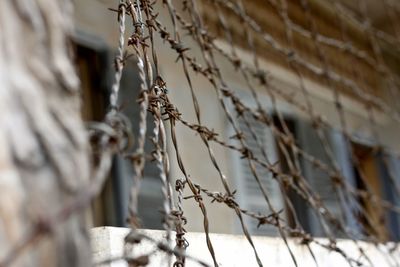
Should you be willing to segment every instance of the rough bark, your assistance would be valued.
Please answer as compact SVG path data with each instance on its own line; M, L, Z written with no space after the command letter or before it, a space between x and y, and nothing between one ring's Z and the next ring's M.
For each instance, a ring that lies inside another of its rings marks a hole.
M27 234L37 222L52 215L61 208L67 200L74 197L78 190L88 181L89 167L88 148L84 128L80 117L78 81L67 52L66 36L72 28L71 15L71 3L66 0L0 0L0 262ZM12 266L90 266L90 252L88 236L83 214L76 214L62 224L58 224L46 238L41 239L25 249Z

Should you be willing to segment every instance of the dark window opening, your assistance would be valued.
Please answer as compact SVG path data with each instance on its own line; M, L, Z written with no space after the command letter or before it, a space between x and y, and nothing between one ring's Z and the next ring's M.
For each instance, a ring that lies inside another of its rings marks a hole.
M283 188L288 199L284 198L286 214L288 226L295 230L297 225L296 220L303 229L309 229L309 226L307 212L307 205L302 197L298 195L299 194L290 186L286 188ZM294 156L292 152L292 148L288 145L281 142L279 145L278 138L276 138L276 143L277 151L279 162L280 169L282 173L288 175L292 176L296 174L291 171L288 161L295 162ZM298 135L296 129L296 120L292 118L286 117L282 121L277 115L273 115L273 122L275 126L280 132L285 133L284 129L286 128L290 133L296 141ZM297 186L299 184L294 184Z
M393 200L391 196L392 191L388 179L388 175L386 169L387 166L383 166L382 158L382 154L377 152L377 150L372 147L352 142L355 159L354 166L354 172L356 180L357 189L372 193L381 199L387 200L389 203ZM392 232L393 225L389 225L390 216L389 211L381 208L381 204L374 202L368 194L359 195L358 201L362 208L356 215L357 220L360 222L363 233L367 235L374 235L381 241L387 241L394 238Z
M76 54L76 69L81 80L82 104L82 116L85 121L102 121L107 111L109 99L109 92L114 77L113 54L105 45L103 49L94 49L84 45L76 44L75 48ZM94 226L127 226L129 196L132 183L133 170L130 162L117 155L113 160L112 170L101 194L94 200L91 211ZM142 184L139 196L138 215L141 227L151 229L162 229L162 204L161 183L158 178L158 171L154 163L146 162ZM139 129L139 109L136 101L140 88L140 81L136 67L136 63L132 60L127 60L120 85L119 103L122 113L127 116L132 125L132 130L135 136ZM152 119L149 115L147 121L148 126L146 139L150 138L153 132L153 124ZM146 142L145 153L150 154L153 148L150 142ZM136 149L132 147L132 152Z

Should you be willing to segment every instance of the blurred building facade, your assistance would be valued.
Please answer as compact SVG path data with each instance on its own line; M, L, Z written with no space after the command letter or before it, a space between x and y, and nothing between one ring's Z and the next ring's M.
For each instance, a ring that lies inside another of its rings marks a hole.
M365 60L376 56L369 35L362 26L353 21L335 15L342 11L330 1L309 0L309 7L314 16L314 23L310 22L299 1L288 1L288 12L291 24L297 27L293 34L293 43L289 43L287 37L287 26L280 15L282 10L271 1L246 1L247 14L260 23L265 31L285 47L291 47L295 54L283 55L275 52L264 40L265 35L254 34L254 45L256 54L249 48L244 29L238 19L227 13L226 17L231 27L232 39L238 57L246 64L253 65L255 55L260 68L268 71L269 85L289 96L295 102L312 105L314 112L330 123L332 129L325 129L324 135L332 149L334 157L348 182L356 188L365 187L351 161L350 144L361 167L366 174L369 184L377 195L394 203L400 203L389 180L388 169L384 167L389 165L396 179L400 180L400 161L394 152L400 149L399 137L400 126L385 112L373 112L375 125L371 127L371 118L366 110L370 102L340 83L340 79L349 79L364 91L360 94L383 100L393 110L400 111L398 101L400 93L394 89L398 84L397 78L390 80L394 84L389 84L383 70ZM107 108L108 93L113 77L113 59L118 38L117 14L107 9L116 5L113 1L101 0L76 1L75 6L76 34L74 38L77 54L77 68L81 78L83 101L83 117L87 120L101 120ZM129 162L115 157L112 173L102 196L93 204L93 225L126 225L132 171ZM271 112L272 117L278 120L273 108L275 103L300 147L311 155L330 165L329 160L323 151L308 114L299 110L296 106L284 99L277 97L273 102L268 92L260 86L255 85L262 106ZM251 176L248 166L240 160L240 155L218 146L213 146L216 157L231 186L237 189L237 200L248 210L269 213ZM199 136L177 124L177 133L183 159L191 177L204 187L220 191L222 186ZM176 56L160 39L156 40L162 75L167 84L170 97L187 121L195 121L190 92L183 71L175 62ZM203 77L191 72L195 90L200 104L203 123L218 133L222 139L229 140L234 133L220 107L214 90ZM144 228L162 229L162 195L156 169L149 164L145 169L140 200L139 214ZM139 89L139 79L133 57L126 65L122 79L120 103L123 111L131 120L134 132L138 130L138 110L136 99ZM318 192L326 206L339 216L339 207L329 177L315 168L308 162L301 162L303 172L312 188ZM233 211L221 204L210 204L206 201L208 212L213 219L210 223L211 232L228 233L241 233L241 229ZM222 56L217 56L227 84L249 107L258 108L247 85L232 64ZM377 210L372 204L360 199L358 205L364 205L374 220L382 225L377 231L382 240L400 238L399 227L400 217ZM254 122L254 128L272 162L277 162L284 173L289 167L284 164L283 156L270 129ZM226 52L233 48L223 37L225 32L219 25L219 18L209 1L201 1L200 7L207 26L217 37L216 43ZM292 196L299 219L305 229L316 235L323 235L322 227L313 213L300 199ZM331 82L305 67L301 70L301 80L290 65L290 57L301 57L324 72L329 65L329 70L338 74L340 78L335 82ZM400 47L377 41L383 60L392 73L400 73ZM392 28L396 21L391 21L382 6L369 4L371 22L384 33L396 35ZM259 173L267 187L275 207L284 209L286 204L280 192L279 184L264 170L260 169ZM185 215L188 219L187 231L203 231L202 214L194 204L185 202ZM339 92L341 105L346 117L347 128L352 140L351 144L345 141L341 128L334 92ZM257 223L249 221L251 234L277 235L276 230L267 226L257 227ZM346 207L350 214L345 224L356 232L361 219L352 211L352 207ZM172 180L183 178L174 159L174 149L169 145ZM341 50L324 43L323 35L338 39L349 45ZM202 58L189 36L182 36L183 42L189 47L193 57ZM357 6L352 6L353 2L343 2L357 17ZM159 19L169 25L167 12L161 12ZM358 57L351 53L352 48L366 52ZM248 143L257 152L260 144ZM312 26L319 35L310 35ZM287 213L285 217L289 222L294 219ZM375 151L378 144L384 151ZM238 124L245 123L238 118ZM244 131L245 136L253 134ZM308 99L304 94L305 87Z

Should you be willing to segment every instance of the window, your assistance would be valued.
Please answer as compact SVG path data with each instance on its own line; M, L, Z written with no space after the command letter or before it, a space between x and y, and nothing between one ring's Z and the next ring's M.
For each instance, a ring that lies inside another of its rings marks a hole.
M396 198L398 187L398 173L389 171L397 168L398 161L389 154L382 152L371 146L359 143L352 142L353 151L355 159L354 172L356 179L357 188L365 191L369 191L385 201L398 205L398 198ZM372 201L368 195L363 195L358 198L361 208L356 214L360 223L364 234L374 234L380 241L399 240L399 218L397 213L393 211L382 209L381 204Z
M307 216L302 212L307 210L307 205L303 198L296 193L293 189L289 187L284 189L288 199L285 199L286 215L287 219L287 223L291 228L296 228L296 220L303 228L307 228L308 224ZM292 153L291 154L292 149L288 146L283 143L279 144L276 137L275 139L276 147L278 147L278 155L280 171L286 175L292 175L288 161L295 162L295 160ZM275 126L280 132L284 132L285 127L293 136L295 139L298 135L298 131L297 126L296 119L287 116L281 120L277 115L273 115L273 122ZM292 214L294 210L296 214Z
M376 204L368 198L350 196L339 186L335 186L332 178L327 172L316 167L309 160L299 157L302 174L313 191L319 194L322 203L343 226L351 230L351 234L357 238L361 238L369 234L373 229L370 224L376 225L374 234L382 241L393 240L399 240L400 235L399 226L400 218L398 212L380 209L381 204ZM399 174L400 160L387 152L381 152L368 146L353 142L349 144L341 132L334 129L320 129L323 135L334 161L340 169L346 183L354 189L364 190L368 188L374 194L395 205L400 203L398 196L400 178ZM308 232L315 236L323 237L331 234L336 237L349 238L342 231L333 225L328 226L334 232L326 233L322 224L330 224L325 220L321 220L305 200L290 188L284 190L265 168L256 163L256 170L276 211L284 209L282 217L290 227L296 227L296 220ZM288 155L292 161L292 156L284 153L284 149L290 152L290 147L281 147L269 127L257 121L251 115L245 115L236 119L246 139L246 143L253 152L254 156L265 161L265 155L271 163L278 161L281 172L291 175L287 159ZM332 161L322 144L316 130L309 121L284 114L285 127L293 134L298 146L309 155L326 164L332 169L334 168ZM250 211L266 214L271 213L252 173L247 160L242 159L238 165L237 186L241 188L242 195L238 197L240 204ZM277 228L266 225L259 227L257 220L247 219L251 234L278 236ZM283 197L282 190L287 195L296 214L296 219L290 211L289 205ZM282 131L283 125L276 115L272 115L275 127ZM354 160L358 161L358 166L353 165Z
M290 188L282 188L276 180L272 178L271 172L256 163L256 171L267 190L270 199L276 211L283 209L282 217L290 227L296 227L296 220L307 231L316 236L326 236L321 221L316 215L313 208L310 208L304 199ZM271 163L278 162L281 172L292 176L288 164L287 156L293 161L290 147L280 147L270 128L248 115L236 119L246 139L246 143L253 152L255 157L265 160L265 155ZM352 214L353 204L347 200L345 208L343 203L345 203L344 194L333 185L332 178L324 171L317 168L310 162L299 157L300 168L304 177L314 192L318 192L325 207L346 226L355 228L356 222ZM299 147L313 157L332 167L332 163L321 143L315 130L309 122L285 113L283 120L285 125L294 137ZM240 160L239 170L237 177L237 186L241 188L242 196L238 196L239 202L246 208L252 211L267 215L271 212L268 208L256 181L246 160ZM324 129L323 133L334 158L342 170L344 176L350 184L354 184L349 150L342 134L332 129ZM257 221L249 219L247 223L251 233L259 235L278 235L277 228L265 225L258 228ZM276 115L271 115L276 128L282 131L283 126ZM290 203L283 198L282 189L289 199ZM296 214L294 215L289 207L293 208ZM338 231L332 235L341 236ZM257 136L257 142L253 137ZM284 150L289 151L286 155Z
M76 67L81 80L83 106L82 113L84 120L89 121L102 121L107 111L108 104L109 92L113 78L113 54L106 45L99 45L99 42L90 41L90 38L85 36L84 40L79 39L76 43ZM107 225L114 226L125 226L127 223L129 197L133 172L131 164L119 156L116 156L113 160L113 164L111 173L101 194L93 203L92 210L93 226L99 226ZM138 214L142 227L152 229L162 229L162 214L153 211L162 210L162 204L161 183L158 178L157 169L153 164L147 163L144 170L144 177L142 181L142 188L139 195L139 201ZM128 117L132 125L133 133L138 133L139 111L137 105L131 105L131 103L136 103L136 99L139 92L139 78L134 61L128 61L125 66L121 82L120 95L120 104L122 112ZM148 134L147 139L151 136L153 128L151 117L148 120ZM145 149L146 153L150 153L152 148L149 141Z
M400 158L392 153L387 152L385 153L381 153L381 160L379 165L379 169L385 178L386 177L383 188L385 193L385 199L397 206L400 204L400 190L399 186L400 182ZM386 214L387 218L388 228L390 232L390 239L394 241L400 241L400 216L398 212L390 211Z
M338 167L346 183L354 186L354 180L351 163L350 152L343 134L337 130L329 128L321 128L317 131L312 125L311 122L298 120L297 130L298 134L299 147L309 155L327 165L330 169L334 170L334 163ZM304 175L312 190L318 194L324 207L328 209L332 216L340 222L345 227L354 229L356 225L352 211L354 204L352 200L346 198L346 193L339 187L334 182L330 174L314 165L311 161L302 158L301 163L301 167ZM325 236L328 234L338 237L344 237L341 230L331 224L329 228L335 232L326 233L323 224L330 224L326 221L316 216L315 209L307 207L306 210L307 218L305 219L303 227L315 236ZM327 141L324 145L321 139Z
M246 138L246 143L253 152L255 157L264 161L275 162L277 161L277 152L272 132L267 126L258 122L252 117L244 115L245 116L237 119L241 130ZM250 211L259 212L264 215L267 215L271 213L261 192L257 182L253 175L247 160L240 160L239 168L240 170L238 177L238 185L241 189L239 191L239 199L244 207ZM256 171L263 185L266 189L267 193L272 205L276 211L283 209L283 200L278 182L272 178L271 173L263 167L256 163ZM246 218L246 223L251 234L262 235L279 235L275 226L265 225L259 228L256 220ZM253 134L257 137L257 141L253 138Z

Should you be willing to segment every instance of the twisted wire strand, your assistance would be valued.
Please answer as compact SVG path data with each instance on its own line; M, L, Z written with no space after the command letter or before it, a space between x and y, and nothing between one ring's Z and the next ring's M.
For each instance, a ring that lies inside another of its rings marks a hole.
M189 245L188 241L186 240L185 235L186 231L184 227L187 221L184 215L183 206L183 192L185 185L185 179L177 179L176 182L175 189L177 193L177 197L176 206L177 209L172 212L172 215L175 216L175 229L176 233L175 240L176 245L175 248L181 251L185 251ZM173 267L184 267L186 262L186 258L184 256L176 257L176 260L173 265Z
M116 70L114 76L114 81L111 88L110 101L110 105L112 109L117 109L119 91L121 78L124 65L124 60L125 34L125 25L126 7L124 1L120 0L119 2L118 13L119 33L119 37L117 50L117 54L115 58L115 68Z

